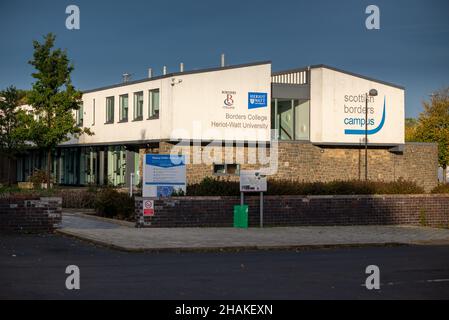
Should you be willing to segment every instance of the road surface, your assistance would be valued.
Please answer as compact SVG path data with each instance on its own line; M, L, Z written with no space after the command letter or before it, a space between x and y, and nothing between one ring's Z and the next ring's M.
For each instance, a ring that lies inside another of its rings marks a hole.
M0 235L0 299L250 299L254 300L261 299L449 299L449 246L402 246L320 249L301 251L263 251L180 253L131 253L95 246L88 243L58 235ZM380 269L380 290L367 290L364 286L366 277L365 270L368 265L377 265ZM77 265L80 270L80 290L67 290L65 286L66 277L65 270L68 265Z

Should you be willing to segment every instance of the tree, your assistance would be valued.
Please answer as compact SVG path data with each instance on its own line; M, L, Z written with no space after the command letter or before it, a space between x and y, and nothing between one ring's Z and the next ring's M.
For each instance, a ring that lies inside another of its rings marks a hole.
M28 104L28 97L29 91L27 90L17 89L19 100L19 105L24 105Z
M28 96L28 103L33 107L35 118L31 126L31 139L38 147L47 151L47 188L50 188L51 172L52 152L57 145L70 139L70 136L78 137L82 134L93 134L86 128L81 128L77 126L74 116L74 112L79 109L82 94L73 87L71 80L71 73L74 69L73 64L69 61L66 50L54 49L55 37L51 32L44 37L44 42L40 44L37 40L33 42L34 50L33 60L28 62L34 66L37 72L31 75L36 79Z
M427 142L434 142L438 143L439 152L438 156L440 165L443 169L443 180L446 184L446 173L449 162L449 87L447 88L443 88L431 95L430 101L424 101L423 103L424 109L419 118L415 133L418 141Z
M405 141L407 142L411 142L416 141L416 128L418 124L418 123L417 119L413 118L406 118L405 121Z
M0 92L0 153L7 159L8 185L11 185L11 162L27 147L26 143L28 136L28 126L32 117L19 107L24 97L23 91L19 90L12 86Z

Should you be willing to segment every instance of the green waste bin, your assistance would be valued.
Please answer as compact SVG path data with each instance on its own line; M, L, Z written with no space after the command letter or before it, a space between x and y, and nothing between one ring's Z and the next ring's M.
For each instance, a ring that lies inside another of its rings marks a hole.
M236 205L238 206L234 206L234 227L237 228L248 228L248 205Z

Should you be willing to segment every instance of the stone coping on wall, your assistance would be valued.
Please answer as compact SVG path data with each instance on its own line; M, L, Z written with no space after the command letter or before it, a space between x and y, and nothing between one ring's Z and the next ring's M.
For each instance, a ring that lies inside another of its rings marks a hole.
M287 199L289 198L294 199L302 198L315 199L341 199L384 198L397 198L401 197L414 198L420 198L425 197L429 198L440 197L445 197L449 198L449 194L384 194L362 195L268 195L264 194L264 199L284 198ZM139 196L134 198L137 200L189 200L193 201L198 200L222 200L240 198L240 196L195 196L173 197L161 198L163 197L143 197ZM249 194L245 193L245 198L250 197L259 197L259 193Z

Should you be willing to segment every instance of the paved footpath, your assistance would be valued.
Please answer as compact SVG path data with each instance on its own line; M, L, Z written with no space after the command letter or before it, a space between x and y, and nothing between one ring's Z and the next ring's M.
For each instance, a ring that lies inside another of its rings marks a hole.
M401 226L346 226L324 227L293 227L236 229L232 228L158 228L138 229L133 227L131 223L117 222L113 220L98 218L72 212L63 214L62 228L57 231L60 233L103 245L127 251L173 251L237 249L272 249L310 247L375 245L402 244L449 244L449 230L419 227Z

